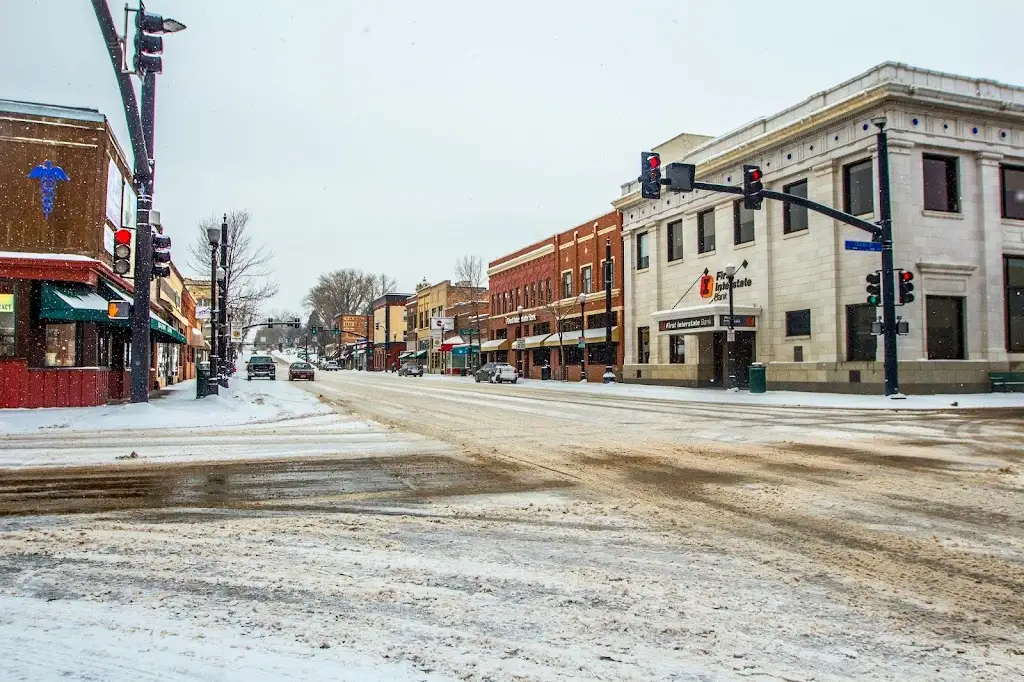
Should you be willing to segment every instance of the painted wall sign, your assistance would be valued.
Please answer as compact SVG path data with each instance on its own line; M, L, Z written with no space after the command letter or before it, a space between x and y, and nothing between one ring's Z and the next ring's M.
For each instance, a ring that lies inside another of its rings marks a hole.
M505 319L507 325L516 325L520 323L520 318L518 314L514 315ZM521 318L522 323L529 322L537 320L537 315L531 313L529 314L523 314Z
M718 271L715 276L716 277L715 294L712 302L724 301L728 299L728 293L729 289L728 280L724 271ZM752 280L748 277L735 277L733 281L733 290L752 286Z
M659 322L659 331L665 331L689 330L715 326L715 316L711 314L696 317L670 320L664 320Z
M46 160L31 170L27 177L39 181L40 185L42 209L44 217L47 220L54 209L57 181L70 181L69 177L61 167L54 165L50 160Z

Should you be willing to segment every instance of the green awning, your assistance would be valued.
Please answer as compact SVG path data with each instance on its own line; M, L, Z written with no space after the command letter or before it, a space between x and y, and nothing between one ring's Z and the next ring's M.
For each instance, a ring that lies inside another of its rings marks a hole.
M108 300L98 294L95 290L84 284L47 282L41 283L41 306L39 318L45 320L109 323L108 310Z
M162 335L164 339L157 338L158 342L162 340L166 342L168 339L172 342L183 344L187 344L187 340L185 336L176 330L161 319L151 312L150 321L150 326L151 330L157 332L158 337Z
M415 351L406 351L399 354L399 359L403 359L408 358L414 355Z
M417 352L411 357L418 359L421 359L426 357L427 355L427 351L425 350L421 350Z

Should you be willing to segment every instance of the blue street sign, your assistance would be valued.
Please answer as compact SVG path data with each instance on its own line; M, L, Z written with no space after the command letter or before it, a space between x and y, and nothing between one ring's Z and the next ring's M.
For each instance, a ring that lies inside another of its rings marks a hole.
M879 242L855 241L846 240L845 243L845 250L860 251L865 251L882 252L882 244Z

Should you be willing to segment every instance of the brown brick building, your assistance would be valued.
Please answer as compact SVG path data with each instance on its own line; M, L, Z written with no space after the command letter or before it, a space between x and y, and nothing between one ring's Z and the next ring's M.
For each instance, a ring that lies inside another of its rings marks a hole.
M609 362L619 379L622 365L622 346L620 342L623 298L622 294L623 266L620 212L614 211L571 229L525 247L489 263L489 339L482 346L486 361L508 361L519 368L522 376L540 379L542 366L550 364L553 377L579 381L584 362L588 381L600 381ZM607 243L611 245L612 261L612 347L606 346L606 308L603 273Z

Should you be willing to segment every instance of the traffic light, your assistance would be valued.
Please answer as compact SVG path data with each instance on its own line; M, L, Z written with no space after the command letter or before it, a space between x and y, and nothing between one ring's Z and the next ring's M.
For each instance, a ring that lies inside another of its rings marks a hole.
M668 188L672 191L685 193L693 191L693 185L695 177L695 165L675 162L667 164L665 168L665 174Z
M108 301L108 319L115 319L119 320L128 319L130 316L130 303L127 301Z
M160 15L148 14L141 8L135 15L135 25L136 31L134 43L135 48L134 67L135 72L140 74L149 73L158 74L162 72L162 59L158 55L163 52L163 39L158 34L165 33L164 20Z
M312 326L311 329L311 334L315 336L316 334L317 336L318 328L319 327L314 326Z
M914 276L912 272L900 270L899 275L898 304L903 305L914 301L914 286L913 282Z
M170 276L170 268L171 256L170 251L171 245L171 241L170 237L159 235L152 235L152 276L155 278Z
M131 252L131 244L132 234L130 230L122 228L117 230L114 234L113 261L112 268L115 273L119 275L124 276L128 274L131 268L130 258Z
M656 199L660 198L662 173L661 169L660 154L651 152L641 152L641 174L638 180L641 185L641 194L642 198L649 198Z
M873 305L877 307L881 305L881 278L880 273L876 271L875 273L868 274L866 277L867 286L866 291L868 295L866 300L868 304Z
M293 328L300 329L301 327L301 322L299 318L293 318L291 325Z
M267 327L268 329L272 329L274 325L274 319L272 318L267 318Z
M760 193L763 189L763 184L762 182L763 174L760 168L754 165L743 165L743 186L744 208L751 210L758 210L761 208L762 200Z

